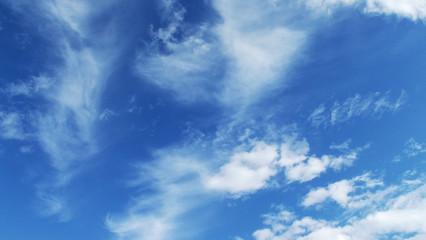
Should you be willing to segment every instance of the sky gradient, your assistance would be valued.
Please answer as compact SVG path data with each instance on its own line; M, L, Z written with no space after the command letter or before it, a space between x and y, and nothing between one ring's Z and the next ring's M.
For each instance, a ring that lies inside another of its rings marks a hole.
M322 239L341 240L419 240L426 239L426 129L423 125L426 121L426 0L198 0L103 0L0 0L0 191L0 239L65 240L171 240L284 240L289 239L312 240Z

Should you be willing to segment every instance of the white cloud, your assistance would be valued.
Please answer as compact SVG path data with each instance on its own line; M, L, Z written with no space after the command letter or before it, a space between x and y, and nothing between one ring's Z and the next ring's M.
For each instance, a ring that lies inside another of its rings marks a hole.
M424 143L419 143L414 140L414 138L410 138L404 145L404 149L403 152L406 156L411 157L413 157L425 152L426 152L426 144Z
M337 8L342 7L348 7L356 4L360 2L360 0L303 0L299 2L305 3L306 7L315 12L318 14L322 14L331 15Z
M137 180L131 180L129 185L139 187L144 190L142 194L136 196L131 203L127 213L121 216L115 215L109 215L106 221L107 226L111 232L115 233L118 239L158 240L175 239L187 239L197 232L197 220L193 218L189 220L185 218L185 214L189 211L196 209L204 204L208 201L203 187L200 180L200 175L206 171L200 163L181 151L168 149L156 153L157 158L151 163L140 165ZM188 229L183 232L182 229Z
M370 13L374 13L390 15L395 15L413 20L417 20L419 19L426 20L426 2L422 0L366 0L367 5L364 12Z
M211 83L211 76L219 76L218 63L222 64L218 50L218 46L214 46L213 38L209 37L208 26L192 26L184 23L184 18L186 11L180 4L173 1L159 1L162 7L163 14L167 16L168 22L166 26L153 32L153 42L147 47L148 49L140 53L135 67L137 73L147 80L157 85L162 88L169 90L174 94L176 98L185 102L197 100L212 100L211 91L215 89L215 84Z
M362 196L359 194L354 198L348 194L355 192L356 191L364 191L369 188L373 188L384 184L380 181L375 179L370 178L369 174L364 174L366 175L359 176L349 180L343 180L330 184L329 184L327 188L320 188L310 191L305 198L302 203L303 206L307 207L322 203L323 202L328 199L331 199L337 202L340 206L345 207L359 207L364 204L360 204L360 199L365 199L364 195Z
M250 2L244 1L228 1L220 0L214 2L214 6L219 12L223 20L223 24L217 26L216 34L219 36L224 47L223 51L225 55L230 61L225 79L225 87L222 96L224 102L234 104L235 102L249 103L257 98L260 93L264 93L269 87L283 84L283 75L296 57L296 53L301 49L305 42L306 34L304 31L295 29L289 27L283 14L286 10L286 7L279 7L266 1L254 1ZM234 14L239 11L239 16Z
M294 21L303 21L312 22L315 18L308 17L304 21L291 19L292 14L296 11L302 12L307 10L300 9L294 4L289 4L282 1L227 1L223 0L213 1L212 5L217 11L221 18L220 22L213 26L188 24L184 21L186 10L176 1L164 1L159 2L164 15L163 19L167 19L166 26L153 31L153 41L147 51L140 53L135 67L137 73L145 79L164 89L171 91L176 98L185 102L204 101L217 101L227 106L242 107L252 104L260 97L265 95L271 89L278 86L285 86L288 82L285 77L286 71L295 63L305 44L309 31L301 26L295 27ZM358 96L353 99L353 104L361 104L358 109L346 109L347 105L341 106L337 105L331 121L333 125L355 116L364 115L362 107L367 107L376 114L396 108L404 102L391 103L384 94L380 96L371 96L363 102L356 103ZM365 7L365 12L371 13L381 11L386 8L372 8L370 3L359 0L307 0L298 2L317 13L325 12L329 14L341 7ZM314 125L321 125L326 117L319 107L311 116ZM421 9L421 5L406 2L400 6L411 6L410 9ZM215 77L215 84L208 80ZM376 102L367 102L372 99ZM400 14L395 9L394 13Z
M90 8L90 4L86 1L76 0L78 1L72 0L53 0L45 3L45 7L48 12L54 15L55 18L64 22L69 25L70 28L77 33L82 33L82 29L86 19L91 12Z
M12 9L21 13L27 18L27 23L35 26L47 25L50 33L40 36L52 43L46 52L46 58L52 57L59 60L54 64L41 67L47 71L23 81L14 83L1 90L11 97L19 95L33 98L42 99L44 103L42 108L37 106L33 107L25 117L9 114L2 122L7 129L6 135L21 139L25 136L31 135L29 140L36 140L40 146L49 156L50 163L54 171L49 174L45 174L44 182L37 187L38 197L44 202L45 210L40 210L44 216L58 216L63 220L70 219L61 216L70 214L65 212L72 210L67 206L64 190L77 173L83 170L84 161L97 151L96 136L92 133L99 115L99 103L104 84L113 68L112 61L120 49L117 45L111 46L116 36L113 28L103 33L99 28L96 34L88 30L90 22L97 12L106 9L111 1L102 2L101 6L94 1L51 0L42 2L20 1L8 1ZM91 43L95 40L96 44Z
M358 148L353 150L347 149L344 154L339 156L329 155L324 155L320 157L316 157L315 155L308 156L309 146L306 140L298 141L291 140L281 144L281 154L280 165L285 167L285 172L286 176L289 181L297 181L304 182L309 181L317 177L329 168L336 170L339 170L344 167L351 166L354 160L356 160L358 153L368 147Z
M264 187L269 179L277 173L276 164L277 166L278 152L277 153L278 147L273 145L269 145L263 142L257 142L251 151L249 152L236 153L231 157L230 162L224 165L220 168L220 172L206 179L205 184L207 189L226 191L232 194L240 194L255 191Z
M279 221L272 224L265 222L266 228L255 231L253 235L257 240L299 239L301 240L328 239L337 239L370 240L377 239L382 236L414 235L413 239L419 239L426 234L426 225L424 221L426 214L424 210L426 206L426 186L421 183L414 186L415 187L404 184L397 186L393 186L386 188L392 193L381 199L370 200L370 205L362 211L357 211L355 216L347 220L339 220L340 223L329 220L317 220L310 217L304 217L300 219ZM273 227L274 224L280 224L280 228ZM372 194L369 198L375 198L377 194ZM346 201L341 197L342 203ZM366 177L360 177L359 180Z
M339 205L344 206L348 203L349 199L348 195L352 190L353 192L353 187L349 181L342 180L342 181L334 183L328 186L328 191L330 195L331 198L336 201Z
M20 152L23 153L30 153L34 151L34 147L31 145L24 145L26 146L21 146L20 148Z
M24 117L22 114L15 112L1 112L0 110L0 136L5 139L12 139L21 140L25 139L28 135L25 130L24 125Z
M263 188L267 188L270 184L269 180L274 176L278 176L284 172L286 180L289 182L297 181L302 182L306 182L318 177L330 168L336 171L340 170L344 167L352 165L353 161L357 159L357 154L365 148L350 149L347 147L344 154L339 156L329 155L324 155L320 157L313 155L308 156L309 150L309 144L305 139L301 140L297 140L295 136L284 136L284 142L280 144L268 144L261 141L253 142L249 145L254 147L249 151L245 152L239 152L231 156L229 161L221 166L217 173L206 177L204 182L207 189L219 191L227 192L236 197L254 192Z
M112 117L116 115L117 114L113 111L109 109L104 109L99 115L99 119L102 121L106 121L110 119Z
M71 217L71 213L70 210L66 201L63 197L58 196L57 194L47 193L45 187L38 184L37 189L37 195L41 202L38 206L38 209L41 215L45 217L57 217L58 221L63 222L69 221Z
M46 113L38 114L36 125L38 130L37 135L40 142L41 146L51 157L52 166L66 177L58 181L58 184L66 184L72 170L70 167L84 158L95 150L95 146L92 134L92 127L98 116L98 98L101 88L104 76L101 72L101 68L95 54L89 49L77 51L66 46L63 50L63 57L66 63L63 67L58 68L56 74L51 77L56 82L55 87L44 96L51 102L51 109Z
M395 162L400 162L401 160L411 158L423 153L426 152L426 144L417 142L414 138L411 138L405 142L404 147L401 154L396 155L393 160Z
M35 94L48 89L50 87L51 83L49 78L41 75L41 76L32 77L32 78L27 81L23 81L16 83L12 83L4 89L1 89L0 92L2 92L9 96L16 96L21 95L28 96L32 96Z
M342 102L334 102L333 106L326 107L323 103L317 107L311 114L308 119L314 126L318 127L322 126L325 127L337 125L350 120L354 118L361 117L375 116L379 117L386 112L393 112L399 110L406 100L406 95L405 91L402 91L399 97L393 101L389 100L389 93L381 93L379 92L365 96L357 95L348 98Z
M130 180L130 186L140 188L140 193L133 197L126 212L121 215L114 214L108 216L106 223L110 231L116 234L118 239L189 239L191 234L197 234L195 225L200 224L196 219L189 218L185 213L194 211L216 199L222 198L224 193L229 197L240 197L274 185L274 178L285 180L284 169L307 161L309 150L309 145L305 139L297 141L295 135L286 135L279 137L270 137L274 134L285 134L278 131L263 131L267 136L268 141L261 141L250 134L257 131L255 129L240 131L241 135L236 136L235 132L238 126L234 126L232 134L226 131L228 138L219 129L215 139L198 131L187 133L188 140L183 146L168 148L155 152L155 158L150 162L141 163L138 169L138 175ZM264 222L277 222L276 228L281 228L276 219L291 219L292 217L283 210L280 214L272 215ZM300 177L290 180L295 181L305 180ZM285 143L279 143L278 139L285 139ZM337 158L329 155L330 159ZM355 151L348 148L348 152ZM326 168L332 167L329 163ZM182 229L190 229L183 232Z
M282 12L286 8L276 9L273 4L261 1L251 2L244 1L231 3L227 1L214 1L213 6L218 12L222 19L221 23L214 26L195 26L183 23L185 11L176 1L160 1L169 17L169 22L167 26L154 32L153 48L146 53L141 54L136 66L137 72L150 81L165 89L171 90L178 99L191 102L203 100L218 101L227 105L246 105L256 100L259 94L281 81L284 74L304 42L305 36L304 32L287 27ZM158 45L165 45L166 53L158 52ZM240 13L238 17L234 14L235 10ZM210 82L212 77L216 78L214 83Z
M317 13L322 13L328 15L330 15L340 7L355 7L363 9L364 12L368 14L374 14L395 15L399 17L406 18L414 21L419 20L426 20L426 2L422 0L301 0L300 2L304 3L308 8Z
M280 205L275 208L277 208L277 212L275 213L271 213L265 214L262 216L264 219L263 224L267 225L271 227L272 231L276 232L278 231L282 231L287 227L283 224L286 223L291 222L295 217L293 213L285 209L284 206Z

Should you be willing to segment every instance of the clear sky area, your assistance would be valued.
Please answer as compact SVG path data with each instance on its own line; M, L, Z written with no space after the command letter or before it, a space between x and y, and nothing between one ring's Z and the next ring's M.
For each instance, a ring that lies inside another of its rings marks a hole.
M0 0L0 240L377 240L425 240L426 233L426 0L63 0Z

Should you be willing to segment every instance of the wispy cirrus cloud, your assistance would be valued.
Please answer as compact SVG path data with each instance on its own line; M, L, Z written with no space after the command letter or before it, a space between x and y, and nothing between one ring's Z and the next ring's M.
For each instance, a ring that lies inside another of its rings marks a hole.
M139 188L141 193L134 196L127 211L121 215L109 215L106 220L106 224L111 232L115 233L118 239L151 239L155 240L170 239L188 239L198 232L196 229L203 226L197 226L197 220L193 218L189 220L185 213L193 211L202 206L208 202L208 196L203 188L200 180L202 175L206 170L203 164L191 154L183 149L165 149L156 152L154 161L137 166L137 173L136 178L129 180L129 186ZM181 229L189 229L186 231L181 231Z
M364 96L357 94L354 96L348 98L341 102L337 101L333 104L328 106L324 104L319 105L310 115L308 118L312 125L318 127L327 127L341 124L354 118L363 117L378 117L387 112L393 112L399 110L406 101L407 95L405 91L402 91L398 99L390 100L389 93L382 93L378 92Z
M57 0L42 2L8 2L13 10L18 12L25 11L30 24L43 25L49 30L48 34L44 32L39 33L43 39L52 43L46 54L46 58L58 59L55 64L43 67L47 71L12 84L1 90L11 98L23 96L43 101L43 106L33 105L24 119L15 114L3 119L2 124L6 124L8 130L7 135L21 136L21 140L25 134L26 140L36 142L49 156L50 164L53 170L50 175L46 175L46 182L38 183L36 187L39 198L46 204L41 212L47 216L59 216L61 220L66 220L70 217L62 217L62 210L69 209L66 205L66 198L62 196L65 188L79 171L83 169L82 165L84 161L97 151L96 138L93 133L95 125L99 115L99 102L103 87L112 69L111 64L118 48L109 51L104 44L111 44L115 38L114 31L110 31L103 38L93 37L93 33L89 30L90 23L96 12L106 8L108 4L100 6L93 1L78 1ZM30 126L29 130L17 126L22 122L21 126ZM11 116L15 119L11 129ZM96 46L90 43L96 41ZM70 210L66 215L70 215Z
M40 94L45 90L49 89L51 85L51 79L45 76L41 75L42 76L34 76L27 80L9 84L8 86L2 89L0 89L0 93L1 92L10 97L17 96L23 96L32 97L36 94Z

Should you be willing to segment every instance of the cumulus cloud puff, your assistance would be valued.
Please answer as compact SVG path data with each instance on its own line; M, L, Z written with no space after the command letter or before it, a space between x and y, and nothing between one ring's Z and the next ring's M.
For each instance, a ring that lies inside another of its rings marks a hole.
M227 191L234 194L253 191L257 190L265 186L268 179L275 175L277 171L276 167L278 156L278 147L273 145L268 145L263 142L257 142L250 152L237 153L231 157L230 162L224 165L220 168L220 172L208 178L205 184L206 188L216 190Z
M337 202L340 206L345 207L349 206L352 207L360 207L358 200L361 199L359 192L368 190L370 188L383 185L383 183L379 180L370 178L369 174L364 174L366 175L359 176L349 180L343 180L330 184L329 184L327 188L320 188L310 191L305 198L302 203L303 206L307 207L322 203L323 202L328 199L331 199ZM354 191L358 192L357 196L354 198L348 194L355 192Z

